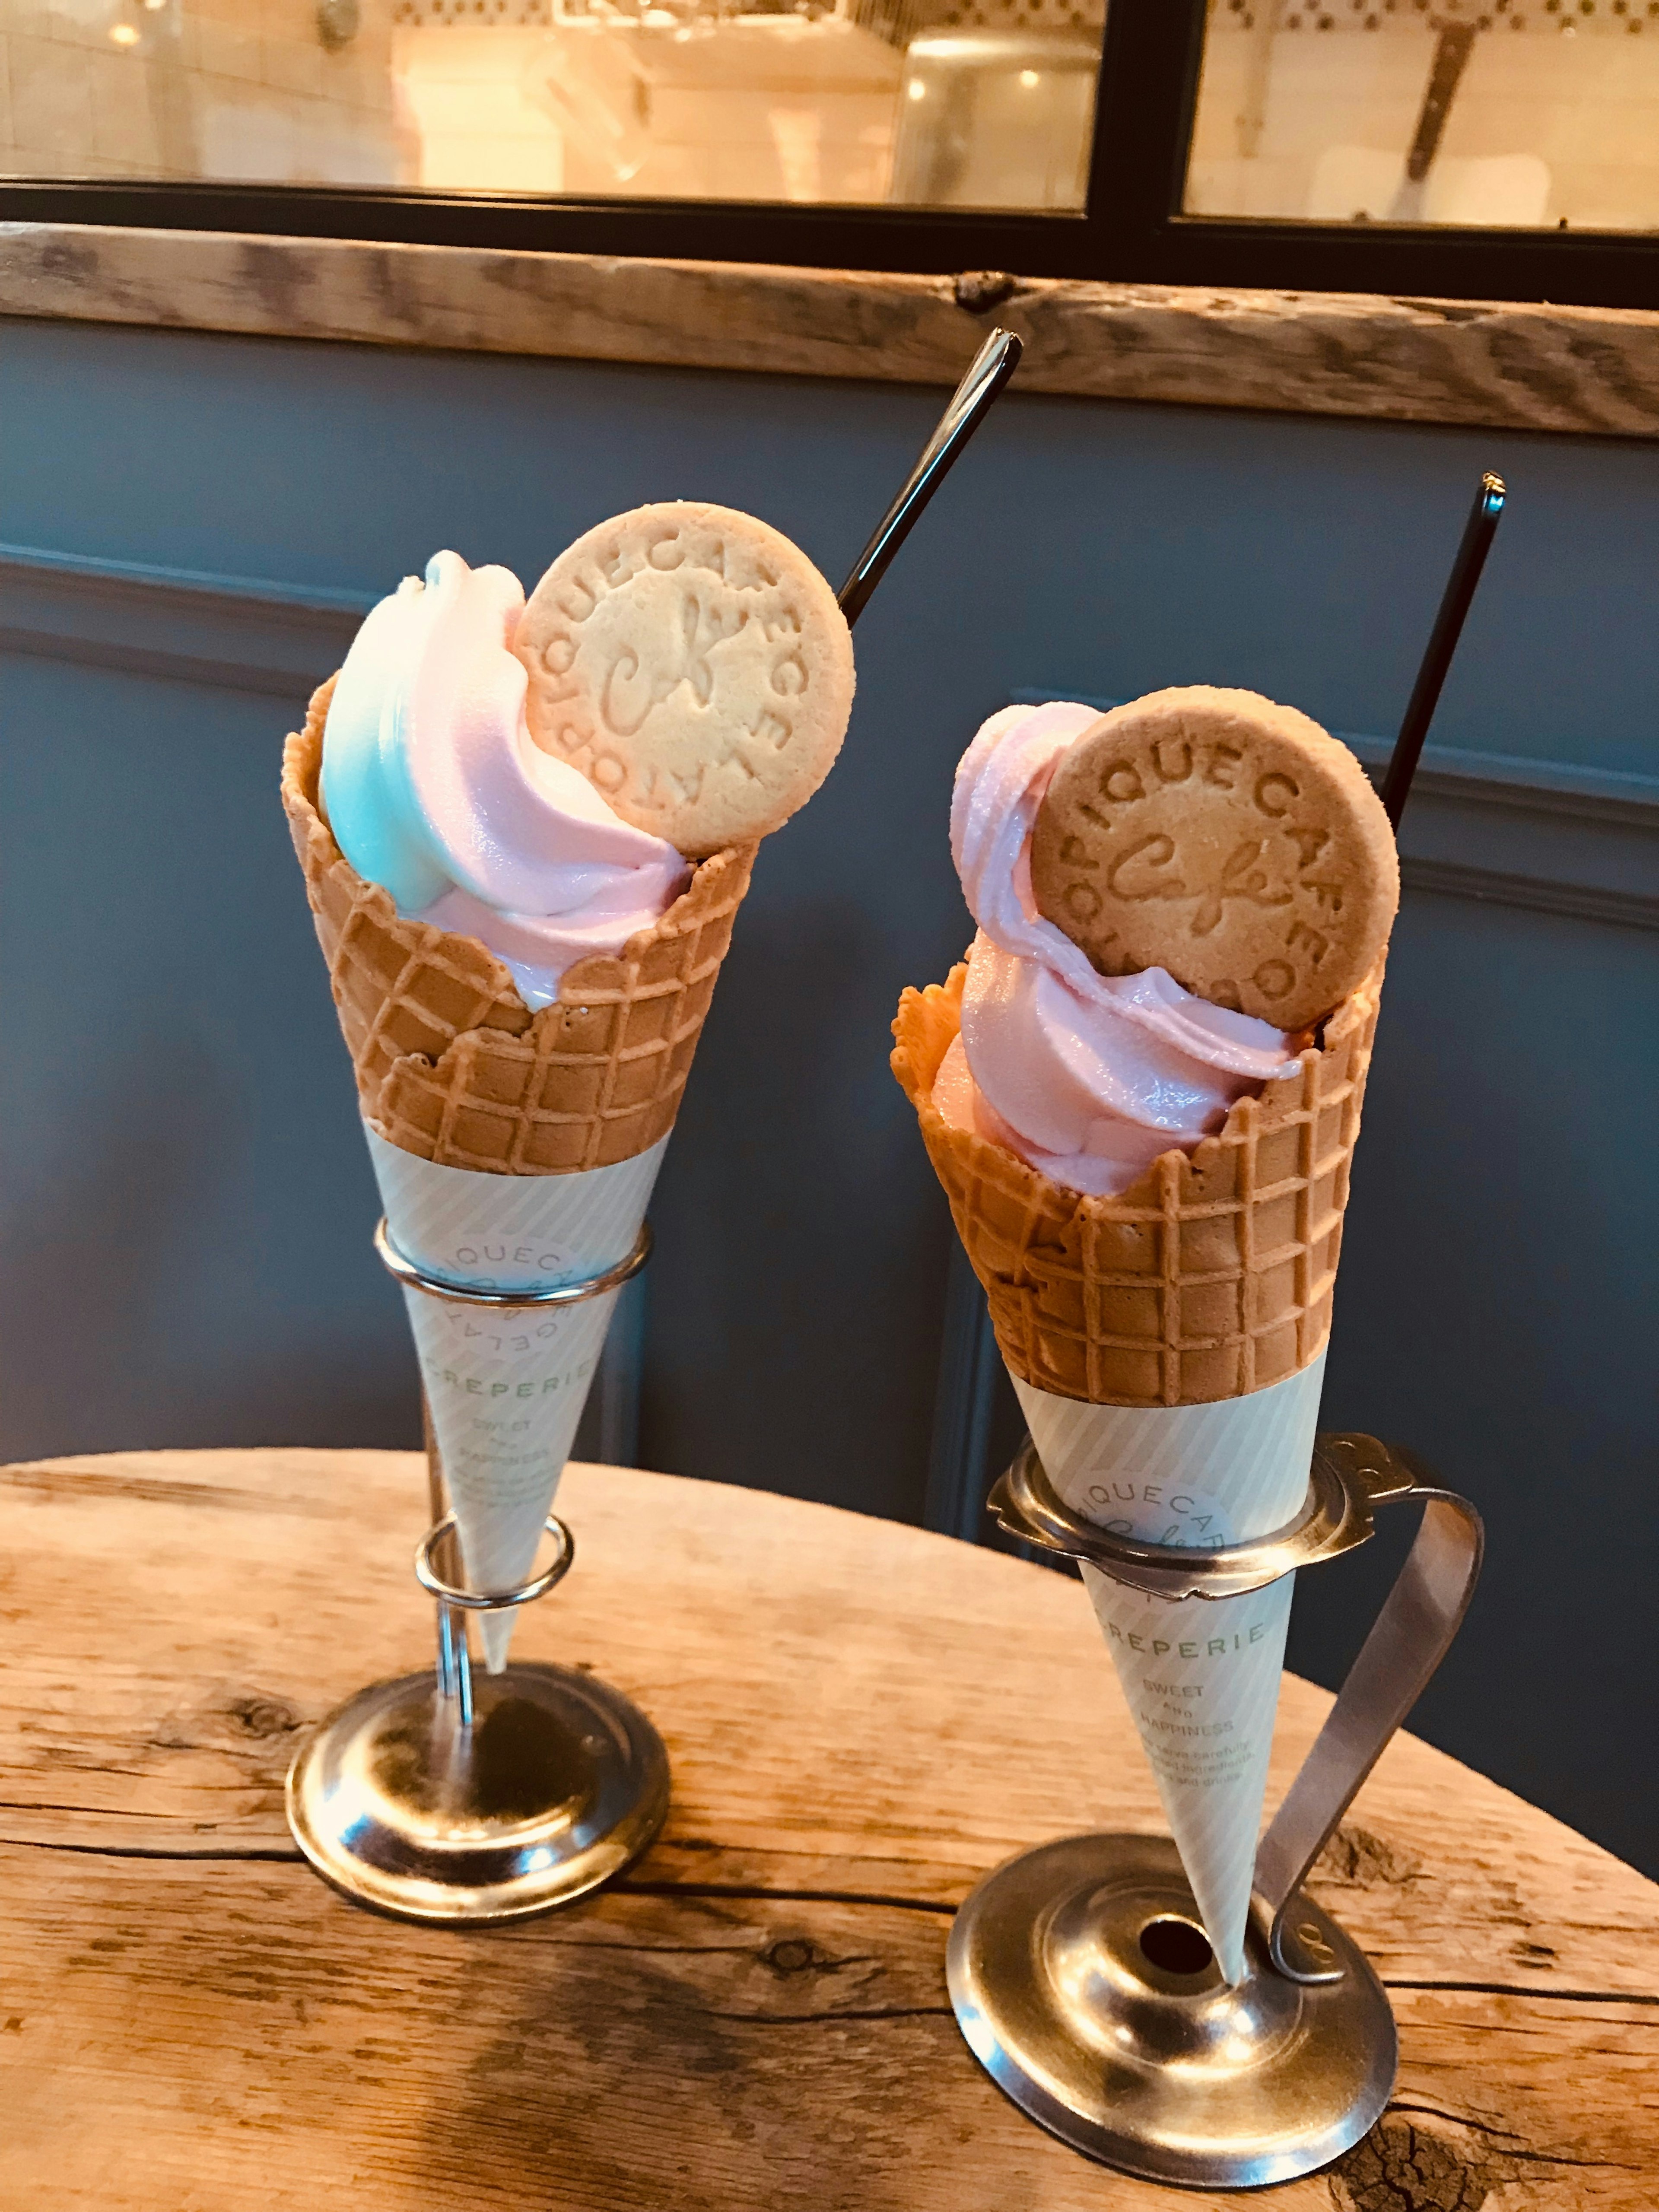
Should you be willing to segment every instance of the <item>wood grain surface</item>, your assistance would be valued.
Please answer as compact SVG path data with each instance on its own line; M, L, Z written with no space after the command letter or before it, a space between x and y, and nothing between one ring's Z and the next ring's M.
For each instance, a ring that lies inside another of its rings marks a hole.
M423 1521L424 1468L412 1455L278 1450L129 1455L3 1469L0 1861L9 1939L0 1983L0 2203L167 2212L281 2212L339 2203L369 2212L709 2208L709 2212L1146 2212L1223 2201L1123 2180L1053 2142L1007 2104L968 2053L947 2007L942 1961L950 1914L979 1875L1016 1848L1086 1826L1159 1827L1152 1788L1080 1586L1000 1555L817 1505L638 1472L573 1467L560 1497L580 1545L576 1571L518 1631L523 1653L594 1668L644 1703L669 1742L675 1796L665 1838L611 1890L539 1921L462 1935L383 1920L337 1898L298 1859L283 1823L282 1779L302 1730L368 1680L423 1663L431 1627L408 1565ZM1659 1887L1427 1746L1403 1737L1390 1749L1321 1869L1316 1888L1372 1954L1400 2014L1403 2069L1390 2113L1336 2170L1271 2193L1290 2212L1648 2211L1659 2189ZM1274 1786L1289 1778L1329 1700L1286 1678Z
M49 223L0 223L0 313L275 336L948 386L955 383L994 319L1018 331L1027 343L1016 387L1025 392L1644 438L1659 435L1659 312L1022 279L976 271L958 278Z

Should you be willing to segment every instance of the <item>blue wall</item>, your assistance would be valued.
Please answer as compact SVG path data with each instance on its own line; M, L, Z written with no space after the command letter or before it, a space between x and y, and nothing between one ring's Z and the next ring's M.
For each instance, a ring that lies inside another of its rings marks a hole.
M1435 734L1437 744L1651 776L1658 769L1659 447L1012 397L1006 401L860 624L860 698L842 764L807 811L766 848L710 1021L656 1207L643 1461L915 1518L925 1483L949 1224L884 1054L899 987L941 975L969 933L945 842L950 769L977 720L1024 687L1118 697L1194 679L1255 685L1346 732L1386 732L1397 720L1477 471L1499 467L1514 496ZM0 682L5 1053L0 1058L0 1449L8 1456L165 1443L410 1442L413 1376L399 1305L367 1249L374 1202L338 1038L275 792L278 746L303 702L45 653L18 623ZM1632 1754L1659 1674L1644 1624L1654 1582L1655 936L1612 922L1413 892L1397 932L1341 1281L1326 1419L1414 1443L1487 1513L1492 1565L1467 1632L1419 1717L1424 1734L1658 1872L1650 1765ZM442 544L534 575L580 529L641 499L703 495L764 514L840 579L932 423L939 395L899 389L12 322L0 325L0 540L82 556L375 595ZM1294 1656L1333 1680L1367 1568L1335 1589L1304 1577Z

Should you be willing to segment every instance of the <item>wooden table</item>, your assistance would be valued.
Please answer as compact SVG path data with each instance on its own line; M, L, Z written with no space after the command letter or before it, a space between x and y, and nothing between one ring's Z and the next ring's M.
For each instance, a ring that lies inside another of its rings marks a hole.
M1221 2203L1120 2179L1050 2141L1005 2100L967 2052L947 2006L942 1964L950 1913L981 1873L1018 1847L1085 1826L1158 1827L1153 1790L1081 1588L1039 1569L918 1531L768 1495L615 1468L573 1468L559 1502L579 1536L578 1571L519 1627L523 1652L594 1667L645 1705L670 1745L675 1797L664 1839L622 1882L563 1912L490 1932L434 1933L344 1903L298 1860L283 1819L283 1776L303 1729L350 1691L426 1657L431 1620L409 1570L426 1502L423 1467L412 1455L277 1450L122 1455L4 1469L3 1866L8 1940L0 1979L0 2205L176 2212L557 2208L557 2212L1074 2212ZM1379 2212L1642 2208L1659 2203L1659 1887L1425 1745L1401 1738L1359 1799L1316 1886L1376 1961L1400 2015L1404 2062L1391 2113L1337 2171L1270 2193L1274 2206ZM1329 1700L1286 1678L1275 1788L1299 1759Z

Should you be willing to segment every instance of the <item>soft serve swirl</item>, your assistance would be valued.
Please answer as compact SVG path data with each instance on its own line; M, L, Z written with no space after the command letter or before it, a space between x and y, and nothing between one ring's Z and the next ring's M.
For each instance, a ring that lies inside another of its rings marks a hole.
M500 565L472 569L457 553L443 551L372 611L355 640L337 681L325 725L322 778L323 807L340 849L361 875L388 890L401 915L479 939L507 965L532 1010L556 1000L562 974L584 956L617 953L630 936L654 922L686 884L689 865L671 844L625 823L581 774L535 745L526 722L526 671L511 649L525 599L517 578Z
M947 1121L1004 1146L1054 1182L1086 1194L1111 1195L1126 1189L1164 1151L1191 1148L1220 1127L1231 1102L1296 1064L1289 1038L1267 1024L1192 996L1158 967L1116 979L1099 975L1079 948L1036 911L1029 874L1031 825L1058 757L1098 715L1091 707L1059 702L1006 709L984 723L957 768L951 810L951 849L978 931L969 955L960 1036L947 1054L934 1086L934 1103Z

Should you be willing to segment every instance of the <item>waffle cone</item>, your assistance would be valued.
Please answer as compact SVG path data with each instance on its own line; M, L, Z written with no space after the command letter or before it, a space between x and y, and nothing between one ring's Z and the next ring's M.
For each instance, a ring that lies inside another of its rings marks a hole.
M1014 1376L1054 1395L1099 1404L1178 1407L1247 1395L1308 1366L1327 1343L1344 1212L1382 978L1381 964L1326 1022L1322 1046L1303 1051L1298 1071L1234 1103L1220 1132L1186 1153L1163 1153L1127 1192L1114 1197L1085 1196L1057 1185L1001 1146L949 1125L933 1103L933 1081L958 1029L966 966L958 964L944 985L903 992L894 1028L893 1071L917 1110L923 1137L969 1259L986 1292L1000 1351Z
M570 1173L611 1164L647 1151L672 1128L738 906L748 887L755 847L730 848L698 864L689 888L651 927L631 937L617 956L587 956L565 974L557 1001L532 1015L504 966L477 940L400 916L388 892L361 878L342 854L319 810L319 785L324 726L334 679L313 696L304 728L286 741L281 791L366 1118L401 1150L455 1169L516 1175Z

